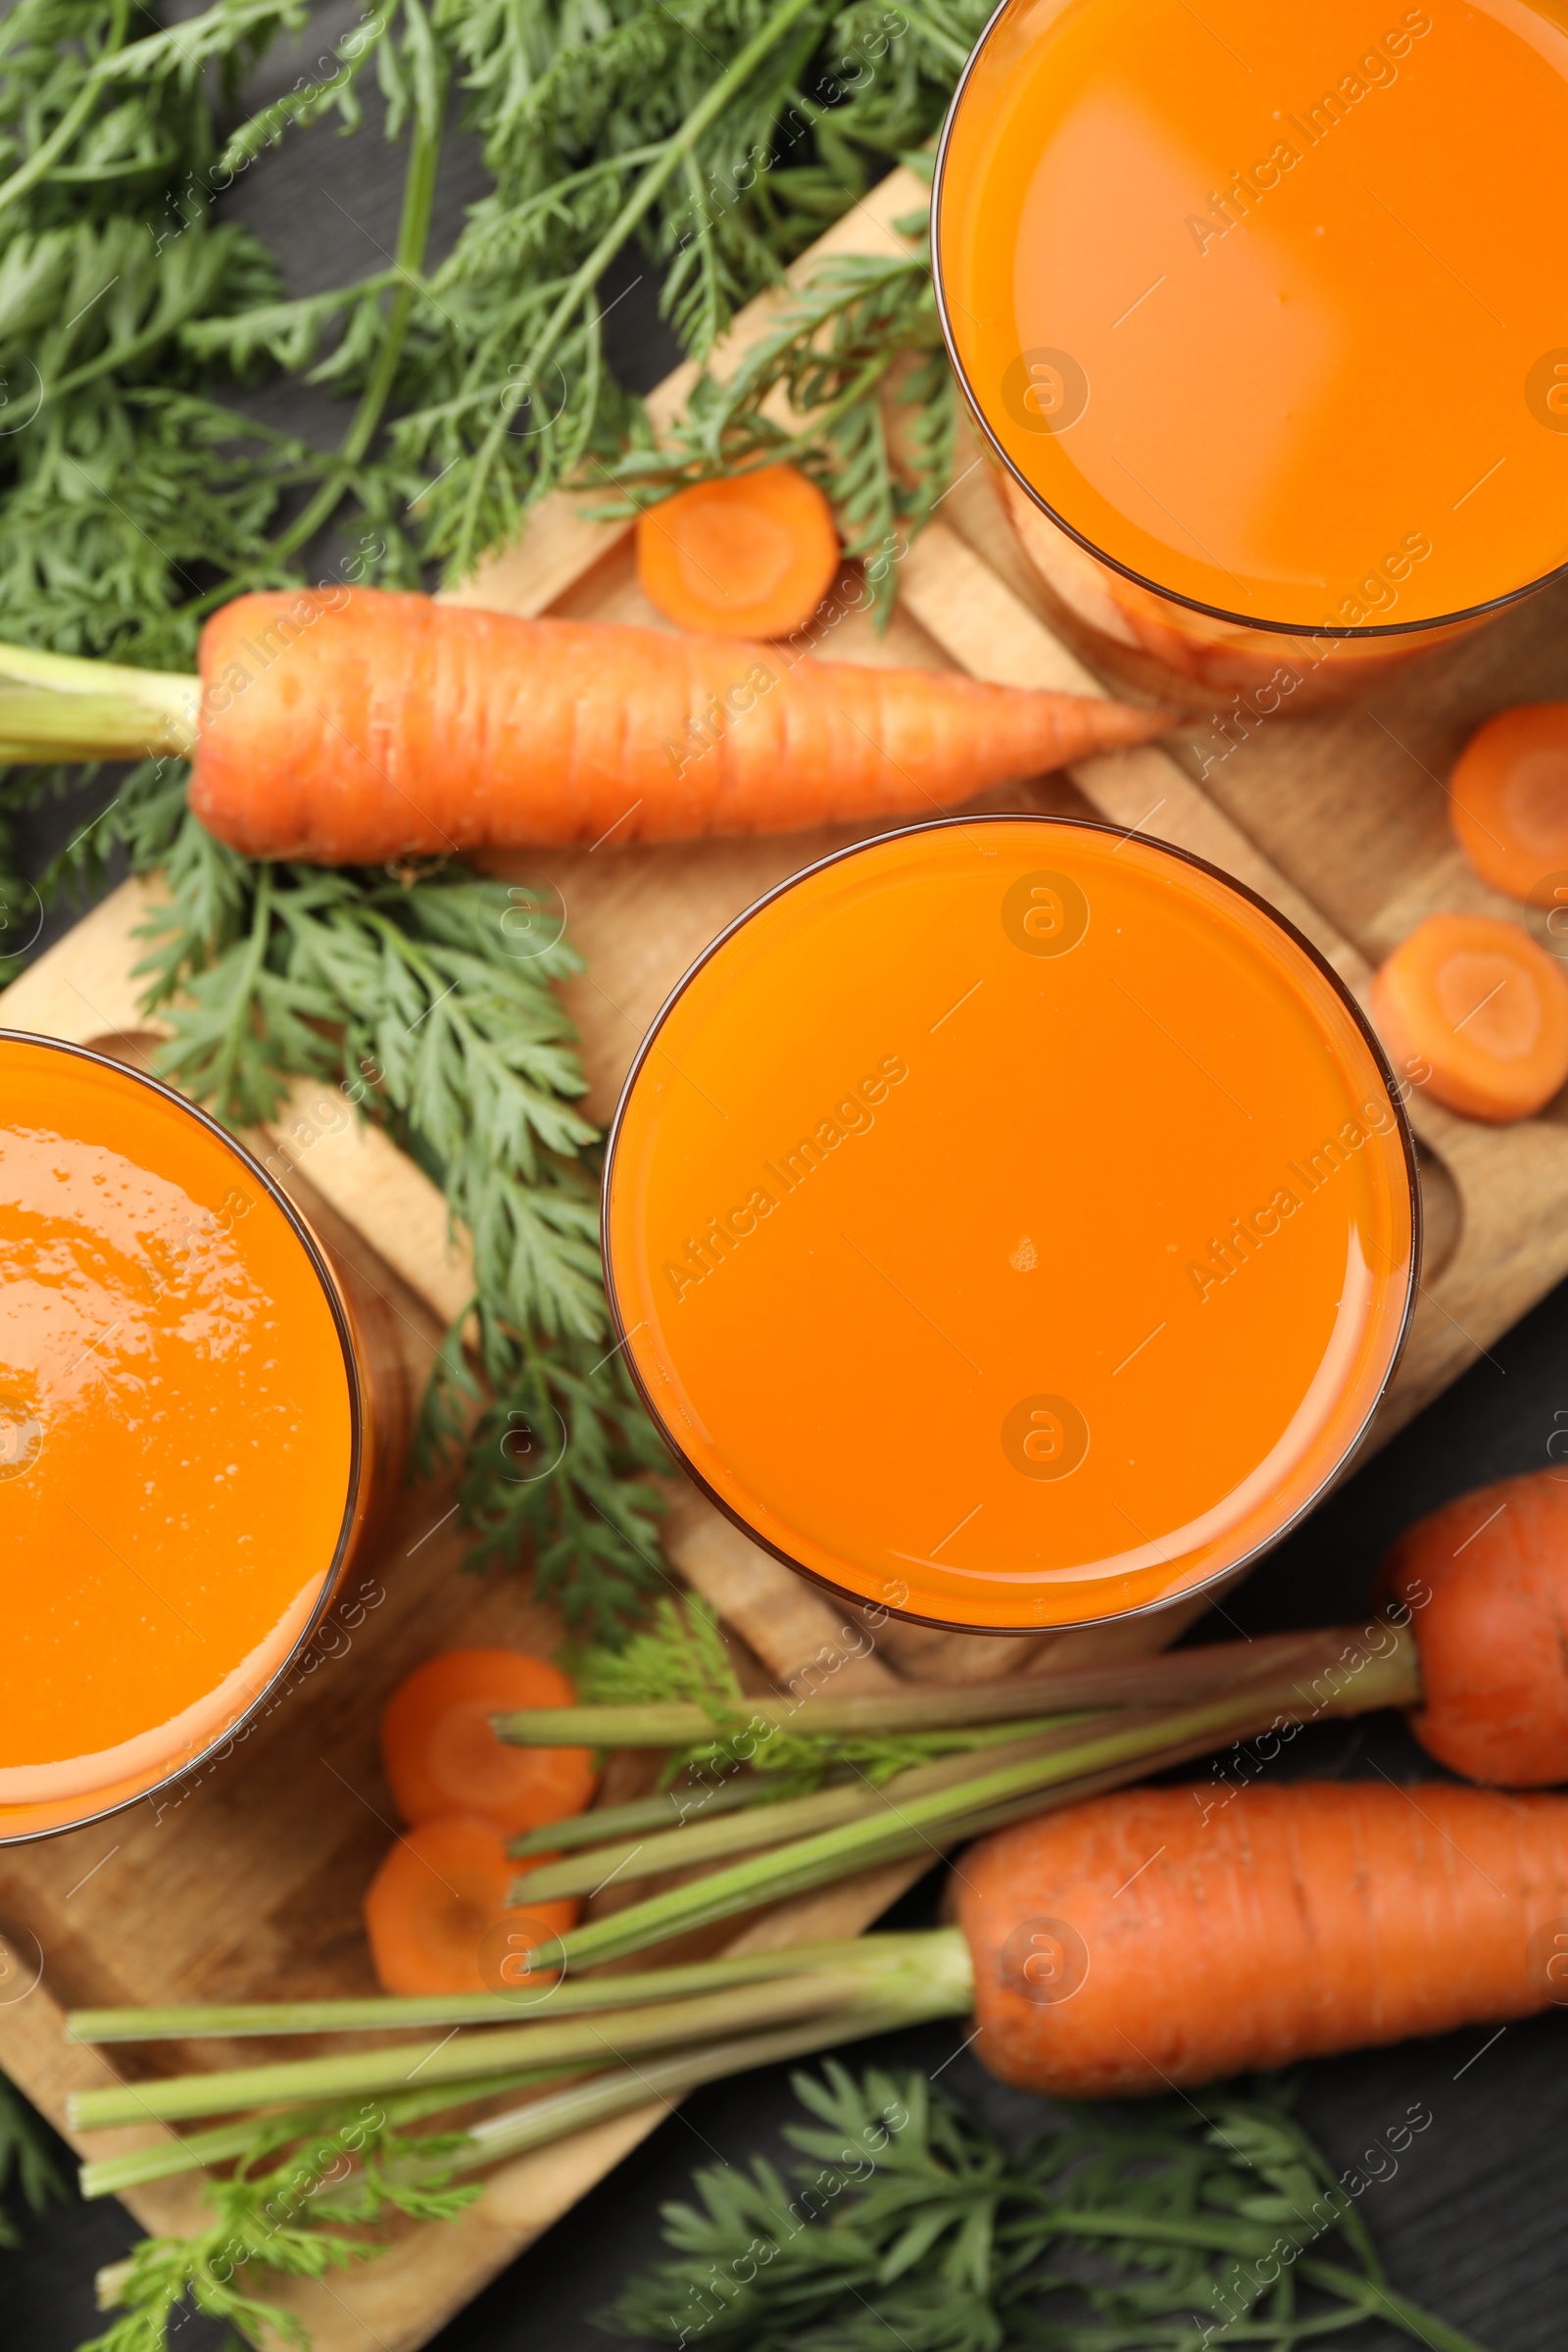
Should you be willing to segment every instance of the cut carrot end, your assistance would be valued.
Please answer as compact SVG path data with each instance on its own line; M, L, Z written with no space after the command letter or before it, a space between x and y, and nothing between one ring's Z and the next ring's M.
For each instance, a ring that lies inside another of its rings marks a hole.
M793 466L781 464L738 476L700 483L644 512L636 527L637 568L644 595L666 617L693 632L752 639L785 637L808 620L835 580L842 556L830 504L814 483Z
M1568 981L1559 964L1512 921L1444 912L1430 917L1406 938L1380 969L1372 985L1372 1010L1392 1060L1446 1106L1478 1120L1507 1124L1540 1110L1568 1080Z
M521 1748L503 1746L491 1730L491 1716L525 1708L570 1706L576 1697L571 1682L551 1662L517 1649L455 1649L427 1661L401 1685L382 1713L381 1747L387 1782L402 1818L413 1825L457 1812L479 1816L510 1837L578 1813L588 1804L597 1783L592 1754L586 1747Z
M1479 876L1502 894L1560 912L1564 930L1568 933L1568 702L1520 706L1496 714L1472 735L1456 761L1449 782L1451 816L1460 845Z
M566 1899L516 1907L507 1900L514 1874L503 1834L491 1823L469 1815L452 1815L419 1823L391 1848L365 1896L364 1915L375 1976L384 1992L403 1995L508 1991L538 1980L538 1974L519 1974L520 1956L560 1936L575 1922L579 1905Z

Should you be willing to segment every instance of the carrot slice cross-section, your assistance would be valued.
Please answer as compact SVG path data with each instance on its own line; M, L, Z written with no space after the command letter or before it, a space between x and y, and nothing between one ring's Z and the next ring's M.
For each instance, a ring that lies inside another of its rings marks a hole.
M1418 926L1380 968L1372 988L1372 1010L1393 1062L1422 1083L1435 1099L1470 1117L1496 1123L1513 1122L1542 1108L1568 1079L1568 981L1557 961L1511 920L1440 912Z
M376 1980L386 1993L405 1995L466 1991L501 1991L535 1981L516 1972L520 1957L573 1926L580 1906L566 1897L516 1908L507 1900L516 1868L508 1856L506 1838L493 1824L468 1815L451 1815L419 1823L390 1848L364 1899L364 1914Z
M1523 705L1497 713L1475 732L1462 751L1449 779L1451 816L1462 850L1480 876L1502 894L1548 907L1568 909L1568 702Z
M693 632L759 639L785 637L808 621L832 584L840 564L840 543L828 501L815 484L792 466L780 464L747 473L696 484L643 513L636 527L638 579L650 602L668 618Z
M382 1764L401 1818L412 1824L458 1812L479 1816L512 1836L583 1811L594 1791L597 1776L591 1751L580 1747L511 1747L498 1740L489 1727L493 1715L525 1708L570 1706L576 1697L572 1684L554 1664L527 1652L503 1648L462 1648L432 1658L403 1681L386 1706L381 1722Z

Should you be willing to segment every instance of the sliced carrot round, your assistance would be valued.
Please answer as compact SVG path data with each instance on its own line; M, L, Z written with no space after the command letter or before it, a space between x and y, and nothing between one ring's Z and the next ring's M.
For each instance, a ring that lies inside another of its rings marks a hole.
M406 1995L499 1989L497 1954L525 1951L573 1926L580 1906L569 1898L513 1907L506 1898L518 1868L507 1855L505 1836L492 1823L467 1815L451 1815L419 1823L392 1846L365 1896L364 1914L376 1980L386 1993ZM505 1988L537 1981L535 1977L504 1974Z
M1505 1124L1539 1110L1568 1079L1568 980L1557 962L1512 921L1451 912L1431 916L1406 938L1380 969L1372 985L1372 1010L1392 1060L1437 1100L1473 1118Z
M512 1836L581 1811L593 1795L596 1778L591 1751L582 1747L515 1748L499 1742L490 1727L493 1714L528 1707L572 1705L576 1691L567 1678L550 1662L517 1649L455 1649L429 1660L402 1683L382 1713L381 1747L387 1781L402 1819L412 1824L457 1812L478 1815Z
M830 504L815 484L792 466L781 464L744 474L698 484L642 513L636 531L638 578L647 598L665 617L694 632L748 638L785 637L810 617L834 581L842 557Z
M1452 820L1463 852L1481 877L1499 892L1527 902L1568 908L1568 702L1524 705L1499 712L1477 730L1461 752L1448 783Z

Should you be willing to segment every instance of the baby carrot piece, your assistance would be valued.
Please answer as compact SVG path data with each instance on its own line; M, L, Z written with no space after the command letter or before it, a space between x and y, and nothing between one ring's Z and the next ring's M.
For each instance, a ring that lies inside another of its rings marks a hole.
M1499 892L1527 902L1540 900L1544 888L1568 868L1568 702L1524 705L1499 712L1481 726L1462 750L1449 780L1451 817L1462 849L1478 874ZM1568 891L1559 899L1547 893L1547 904L1568 905Z
M402 1819L415 1825L453 1812L476 1815L513 1836L583 1811L597 1782L591 1753L586 1747L505 1747L491 1732L490 1717L515 1708L571 1705L575 1689L557 1666L525 1652L499 1648L465 1648L438 1655L412 1673L391 1697L381 1719L381 1750L387 1781Z
M1568 982L1556 960L1510 920L1442 912L1428 918L1406 938L1378 971L1372 987L1372 1010L1392 1061L1408 1072L1428 1064L1427 1089L1434 1098L1469 1117L1499 1124L1518 1120L1542 1108L1568 1079Z
M1152 739L1169 716L1102 699L986 685L961 674L816 662L791 648L564 619L526 620L401 593L336 589L238 597L206 623L200 657L205 689L190 798L195 812L216 836L248 856L356 864L505 847L755 834L942 811L1004 780L1034 776L1096 752Z
M655 609L689 631L726 637L768 639L785 637L808 622L835 579L841 562L838 536L829 502L813 482L791 465L781 464L735 476L699 483L643 512L636 529L637 578Z
M1000 1832L967 1851L957 1881L957 1914L972 1955L978 2053L1003 2079L1041 2093L1077 2098L1146 2093L1314 2056L1536 2013L1555 1995L1544 1965L1568 1909L1568 1801L1425 1784L1409 1790L1385 1782L1243 1787L1229 1798L1202 1787L1125 1790Z
M1517 1788L1557 1786L1568 1781L1568 1489L1557 1472L1545 1470L1497 1483L1450 1501L1415 1524L1395 1544L1380 1572L1377 1601L1404 1603L1419 1645L1423 1704L1408 1717L1416 1737L1438 1761L1473 1780Z
M503 1834L492 1824L473 1816L453 1814L419 1823L392 1846L365 1896L364 1913L375 1976L384 1992L405 1995L501 1991L534 1980L513 1972L513 1956L572 1925L579 1906L572 1900L558 1900L515 1909L506 1900L514 1872Z

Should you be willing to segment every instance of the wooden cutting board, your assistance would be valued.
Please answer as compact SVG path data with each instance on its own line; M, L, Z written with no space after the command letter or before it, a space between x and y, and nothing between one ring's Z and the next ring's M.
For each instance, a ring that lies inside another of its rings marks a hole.
M375 1721L386 1694L415 1662L461 1641L553 1646L560 1629L518 1577L466 1578L451 1494L411 1491L380 1557L351 1579L302 1668L248 1739L186 1784L96 1828L0 1854L0 2063L59 2124L68 2090L115 2079L108 2058L63 2043L62 2013L76 2005L349 1994L372 1989L357 1906L394 1828L375 1754ZM1567 589L1539 598L1378 695L1374 706L1298 721L1236 710L1172 746L1088 761L1067 777L990 796L990 808L1084 809L1199 852L1273 900L1361 992L1376 958L1436 906L1521 912L1483 889L1451 849L1441 780L1469 728L1503 703L1568 694ZM1375 1434L1408 1419L1568 1270L1568 1109L1495 1132L1454 1118L1417 1097L1429 1254L1411 1344ZM589 969L567 992L582 1034L594 1114L605 1118L649 1020L692 958L746 904L854 832L783 839L537 856L496 870L550 885ZM278 2290L325 2352L402 2352L420 2343L661 2120L654 2107L501 2168L459 2222L400 2232L387 2256L356 2272ZM273 1133L301 1204L387 1307L413 1386L423 1387L437 1339L470 1294L466 1253L436 1190L382 1135L358 1126L333 1089L299 1082ZM937 518L900 564L900 610L884 638L848 608L820 633L823 658L960 666L1000 682L1098 690L1044 622L983 465L966 457ZM863 1647L862 1633L688 1492L669 1521L666 1553L776 1677ZM4 994L0 1023L138 1055L152 1043L130 975L149 886L127 883ZM560 612L660 623L637 591L625 526L593 522L563 498L541 512L523 544L487 566L463 599L519 612ZM1200 1603L1115 1629L1009 1642L888 1624L873 1652L841 1664L835 1688L980 1678L1043 1652L1101 1657L1168 1641ZM764 1915L737 1940L756 1945L858 1931L923 1867L906 1863ZM923 201L914 181L897 172L806 258L803 275L829 250L894 250L893 221ZM200 2216L198 2180L150 2185L125 2200L149 2229L188 2229ZM114 2053L127 2075L188 2064L189 2052ZM774 313L776 298L747 312L725 350L729 363ZM151 2127L93 2137L102 2153L164 2135ZM684 370L655 397L656 414L670 414L690 381Z

